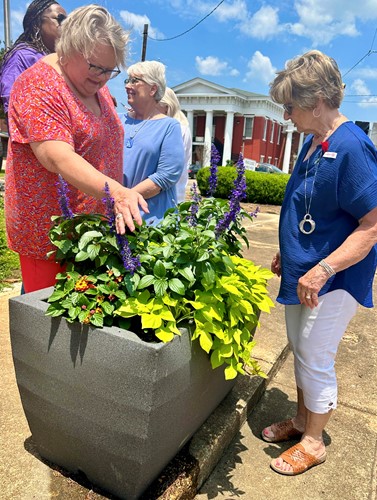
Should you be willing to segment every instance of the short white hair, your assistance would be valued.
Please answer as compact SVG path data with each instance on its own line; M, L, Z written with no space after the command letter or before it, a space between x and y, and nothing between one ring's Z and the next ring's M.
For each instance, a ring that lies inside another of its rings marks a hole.
M155 100L158 102L161 100L165 92L166 88L165 65L157 61L143 61L134 64L128 67L127 71L128 75L136 77L140 76L148 85L157 85L157 90L154 96Z

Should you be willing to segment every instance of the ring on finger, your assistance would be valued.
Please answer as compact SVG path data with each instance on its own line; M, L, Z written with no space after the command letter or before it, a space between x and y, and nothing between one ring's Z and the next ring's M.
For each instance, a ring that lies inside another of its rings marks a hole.
M124 217L123 216L122 213L117 213L115 217L116 219L120 219Z
M306 294L305 297L307 299L311 299L311 295L310 294Z

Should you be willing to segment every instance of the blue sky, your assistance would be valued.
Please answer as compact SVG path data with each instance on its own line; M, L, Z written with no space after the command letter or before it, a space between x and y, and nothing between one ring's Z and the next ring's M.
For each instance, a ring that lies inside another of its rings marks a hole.
M224 0L217 9L195 28L182 36L177 36L192 27L211 12L221 0L140 0L133 2L114 0L103 0L95 3L103 5L113 14L130 33L128 65L141 59L143 24L149 24L146 58L150 60L158 60L166 64L168 85L175 86L198 76L226 87L233 87L257 93L268 94L269 83L274 77L275 71L283 68L286 60L313 48L321 50L336 59L343 75L346 86L346 94L341 110L350 120L377 121L377 0ZM22 19L28 3L18 0L10 0L11 20L11 37L14 41L22 30ZM110 83L110 89L120 103L127 103L123 83L126 74L122 74ZM68 12L84 3L74 0L60 0ZM4 39L3 10L3 1L0 10L0 39ZM174 38L173 40L156 41L156 39Z

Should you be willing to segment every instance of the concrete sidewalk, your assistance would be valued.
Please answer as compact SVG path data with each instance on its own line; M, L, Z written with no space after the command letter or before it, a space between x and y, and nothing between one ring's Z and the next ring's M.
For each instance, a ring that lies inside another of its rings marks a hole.
M299 497L305 499L362 499L375 500L377 441L377 391L375 387L377 371L377 346L374 333L376 318L375 311L361 309L348 330L340 350L338 364L340 391L340 405L328 429L328 459L326 463L299 477L287 478L272 472L269 468L270 459L279 454L283 446L269 445L258 438L260 430L276 419L283 418L293 411L294 389L290 355L287 347L282 306L277 305L270 315L263 314L255 339L257 343L253 353L269 377L267 381L260 378L240 377L234 389L143 496L144 500L187 500L195 497L199 500L219 498L227 500L234 498L270 500ZM79 478L69 478L64 472L45 463L36 454L22 409L15 380L8 333L8 298L19 293L18 287L0 295L0 466L0 496L1 500L58 499L90 499L113 498L104 492L93 489ZM268 267L277 247L277 214L263 213L248 228L251 249L244 254L258 264ZM276 296L280 280L274 276L269 285L272 299Z

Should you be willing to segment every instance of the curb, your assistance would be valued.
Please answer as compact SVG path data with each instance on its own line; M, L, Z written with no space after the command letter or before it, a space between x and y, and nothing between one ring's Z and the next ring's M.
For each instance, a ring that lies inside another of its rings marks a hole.
M195 434L188 443L167 466L141 497L140 500L193 500L196 494L215 468L227 448L240 430L251 412L262 396L267 387L286 359L290 351L289 345L285 342L273 362L260 361L261 368L267 375L266 379L259 377L239 377L234 387L224 400Z

